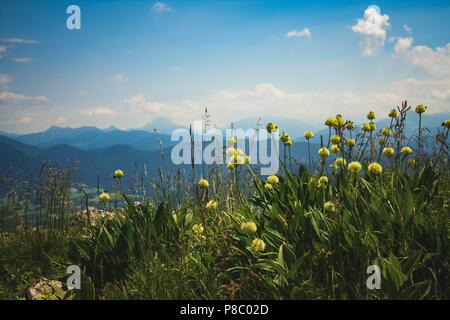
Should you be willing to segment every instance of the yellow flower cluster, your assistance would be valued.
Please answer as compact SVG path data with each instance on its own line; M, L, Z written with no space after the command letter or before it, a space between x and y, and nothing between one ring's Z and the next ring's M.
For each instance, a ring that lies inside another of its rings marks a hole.
M283 132L280 136L280 140L283 142L286 142L290 140L290 138L288 134Z
M391 135L391 131L390 128L385 128L381 130L381 132L384 136L388 136L387 137Z
M393 148L391 147L387 147L385 148L384 148L382 152L383 154L384 155L388 157L392 157L393 156L395 152Z
M241 230L246 233L255 233L257 231L257 227L255 223L253 222L246 222L241 225Z
M318 154L323 158L324 158L328 157L330 153L328 149L324 147L323 146L320 150L319 148Z
M345 143L347 143L345 144L349 147L353 147L356 143L356 141L355 140L351 138L347 138Z
M350 163L349 162L348 169L349 171L353 173L358 173L360 172L362 167L360 163L358 161L354 161Z
M354 127L354 123L352 121L348 121L346 125L346 127L348 130L352 130Z
M122 170L118 169L120 170L117 170L115 171L113 176L114 176L115 179L121 179L119 178L123 177L124 174Z
M204 226L203 228L202 224L194 224L192 228L192 229L195 233L199 233L198 234L203 232L204 230Z
M314 135L312 132L313 131L308 131L310 130L306 131L304 134L304 137L308 140L312 138Z
M392 118L397 118L398 114L398 112L394 109L393 109L389 112L388 116Z
M99 195L99 200L102 202L106 202L110 200L110 197L108 193L104 192L103 193Z
M252 242L252 249L257 252L261 252L265 250L266 245L264 241L260 239L254 239Z
M276 131L278 130L278 126L272 123L268 123L266 127L267 130L270 134L272 131Z
M370 173L375 175L383 173L382 172L382 166L376 162L374 162L370 164L369 163L368 170Z
M410 146L406 146L401 149L401 153L405 155L408 155L412 153L412 148L408 147Z
M337 123L336 119L332 117L328 117L325 122L326 125L330 127L334 126L336 123L337 125Z
M330 201L329 201L324 204L324 209L329 212L334 212L336 211L336 207L334 203Z
M447 127L445 128L450 129L450 119L448 119L442 123L442 126Z
M342 115L338 114L336 117L335 122L336 126L341 127L343 127L345 123L345 121Z
M321 176L318 180L318 188L322 188L326 187L326 185L328 182L328 178L325 176Z
M267 183L274 185L272 184L277 184L279 183L279 179L276 175L272 175L267 178Z
M207 210L213 210L218 208L218 204L217 201L211 200L209 201L208 202L205 207L206 207Z
M341 138L339 136L335 135L333 135L330 139L333 144L338 144L340 142Z
M338 145L332 145L331 148L330 148L333 153L335 153L335 154L340 152L340 147L339 149Z
M372 111L370 111L367 115L367 119L372 120L376 119L375 118L375 113Z
M286 133L283 132L280 136L280 140L287 146L290 146L294 143L290 140L290 136Z
M426 106L422 105L418 105L417 107L416 105L415 111L416 113L421 114L425 112L427 108Z
M207 188L209 187L209 183L208 181L204 179L200 179L198 183L198 186L201 188Z
M346 166L346 160L344 158L340 157L338 159L337 157L334 163L336 164L336 166L342 167Z

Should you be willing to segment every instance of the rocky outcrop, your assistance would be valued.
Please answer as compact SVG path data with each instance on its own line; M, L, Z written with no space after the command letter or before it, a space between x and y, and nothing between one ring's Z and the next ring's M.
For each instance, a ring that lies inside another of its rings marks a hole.
M74 224L77 225L81 226L88 225L89 221L90 219L90 221L92 225L96 225L99 221L100 220L106 218L110 220L114 219L115 215L113 212L101 210L94 207L88 207L89 213L89 218L86 209L78 212L75 216L74 220Z
M47 278L42 277L39 281L28 288L26 292L25 296L27 300L59 300L52 285L58 288L63 289L63 283L59 281L46 279Z

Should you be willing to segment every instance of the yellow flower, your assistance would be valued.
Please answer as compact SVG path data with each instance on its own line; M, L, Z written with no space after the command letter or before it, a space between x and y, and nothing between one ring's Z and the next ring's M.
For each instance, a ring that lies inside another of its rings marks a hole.
M250 163L250 156L245 156L244 158L244 162L247 164Z
M397 118L398 114L398 112L394 109L393 109L389 112L388 116L392 118Z
M257 231L257 227L255 223L253 222L246 222L241 225L241 230L246 233L253 233Z
M120 170L116 170L114 173L114 178L119 178L119 180L122 176L123 177L124 174L122 170L118 169Z
M330 201L329 201L324 204L324 209L327 211L331 212L335 212L336 208L334 203Z
M386 128L382 129L381 133L385 136L389 136L391 135L391 131L390 128Z
M385 147L387 148L384 148L382 152L385 156L390 157L394 155L394 149L390 147Z
M411 158L407 159L407 165L411 167L414 167L416 163L415 159L414 158Z
M321 184L325 184L328 183L328 178L325 176L321 176L318 181L320 185Z
M350 122L347 122L346 127L348 130L352 130L354 127L354 123L352 121L348 121Z
M425 112L427 108L426 106L422 105L418 105L417 107L416 105L415 111L416 113L421 114Z
M290 138L288 134L283 132L280 136L280 140L283 142L286 142L290 140Z
M265 187L266 190L269 190L273 189L272 185L270 183L266 183L264 187Z
M289 140L285 142L286 147L287 146L290 146L294 143L290 140Z
M376 128L376 127L375 123L371 122L370 124L369 122L370 130L370 131L374 131Z
M231 159L230 163L234 164L236 167L236 165L240 165L244 164L244 160L242 156L238 155L234 155Z
M335 135L333 135L330 139L333 144L337 144L339 143L341 138L339 136Z
M382 166L379 164L375 162L374 162L370 164L369 163L368 170L371 174L380 174L382 171Z
M235 167L233 163L229 163L227 166L227 168L231 171L235 169Z
M208 181L204 179L200 179L198 183L198 186L201 188L205 188L209 187L209 183Z
M401 149L401 153L405 154L403 155L408 155L412 153L412 149L408 146L406 146Z
M329 150L327 148L323 147L324 148L319 149L318 154L323 158L325 158L329 156Z
M357 142L353 139L351 138L347 138L349 139L346 139L346 145L349 147L353 147L356 143Z
M335 118L329 117L328 117L325 122L326 125L330 127L335 126L333 125L337 124L337 122Z
M375 113L372 111L370 111L367 115L367 119L372 120L376 119L375 118Z
M278 184L279 182L279 178L275 175L271 175L273 176L269 176L267 179L267 182L270 184Z
M210 200L206 205L206 209L209 210L217 209L218 207L218 203L216 201L212 200Z
M335 121L336 119L335 123L337 126L342 127L344 126L345 122L344 117L343 119L342 115L339 114L337 115Z
M103 193L99 195L99 200L103 202L106 202L110 200L110 197L108 193L104 192Z
M312 138L314 135L311 131L307 130L309 131L307 131L304 133L304 137L308 140Z
M335 162L336 165L342 167L346 166L346 160L344 158L340 157L336 159Z
M202 224L195 224L194 226L193 224L192 230L196 233L202 233L204 230L204 226L203 228Z
M331 149L332 152L336 154L336 153L340 152L340 150L338 146L336 145L332 145L330 149Z
M362 130L366 132L369 132L371 129L370 124L363 124L362 126Z
M333 170L335 170L339 167L338 166L334 161L330 166L330 168Z
M278 130L278 126L272 123L268 123L266 127L267 130L270 134L273 130L274 131Z
M360 163L358 161L354 161L350 163L349 162L348 169L349 171L353 173L358 173L360 172L362 167Z
M447 120L442 123L442 126L447 127L445 128L450 129L450 119Z
M261 252L265 250L266 245L263 240L259 239L254 239L251 246L252 246L252 249L258 252Z
M384 138L379 138L377 142L379 145L384 145L386 143L386 139Z

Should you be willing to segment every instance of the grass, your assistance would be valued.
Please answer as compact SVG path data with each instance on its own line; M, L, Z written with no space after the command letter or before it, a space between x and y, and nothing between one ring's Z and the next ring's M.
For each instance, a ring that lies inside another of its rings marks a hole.
M0 251L0 297L4 299L24 298L24 289L42 276L53 279L64 279L66 266L73 264L80 266L82 271L82 290L75 290L72 298L77 299L448 299L449 267L448 250L449 204L448 127L443 123L443 133L436 140L436 152L425 153L424 148L409 154L399 152L407 140L402 134L408 108L405 102L392 119L390 128L392 134L378 144L382 127L363 133L336 117L329 127L330 135L321 144L328 147L332 134L340 137L338 154L331 154L314 164L313 172L307 169L309 163L292 166L292 159L281 159L281 169L275 178L264 179L255 173L255 167L247 164L236 164L234 171L221 166L202 167L202 175L209 183L208 187L197 186L200 176L195 172L170 174L161 169L159 177L148 179L144 173L130 192L123 189L122 178L117 179L110 201L95 202L102 210L114 212L114 219L99 219L96 224L73 225L72 220L74 212L80 209L75 207L71 180L73 168L44 168L40 179L33 185L17 187L4 198L1 242ZM381 290L370 290L366 288L367 268L372 264L381 268ZM393 156L386 156L382 151L390 145L394 148ZM349 148L344 140L350 137L356 140L355 146ZM418 146L425 137L419 125ZM358 160L361 166L353 165L355 172L349 171L349 164ZM246 222L253 222L256 228L240 227ZM379 163L383 171L374 170L373 162Z

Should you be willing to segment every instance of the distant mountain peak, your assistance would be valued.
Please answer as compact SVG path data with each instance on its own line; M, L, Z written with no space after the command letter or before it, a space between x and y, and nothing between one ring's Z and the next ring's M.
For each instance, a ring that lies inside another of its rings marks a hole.
M153 133L156 128L160 133L165 134L169 134L169 135L175 130L179 128L183 128L183 126L178 125L169 119L165 117L159 116L157 116L144 126L136 130L141 130Z

